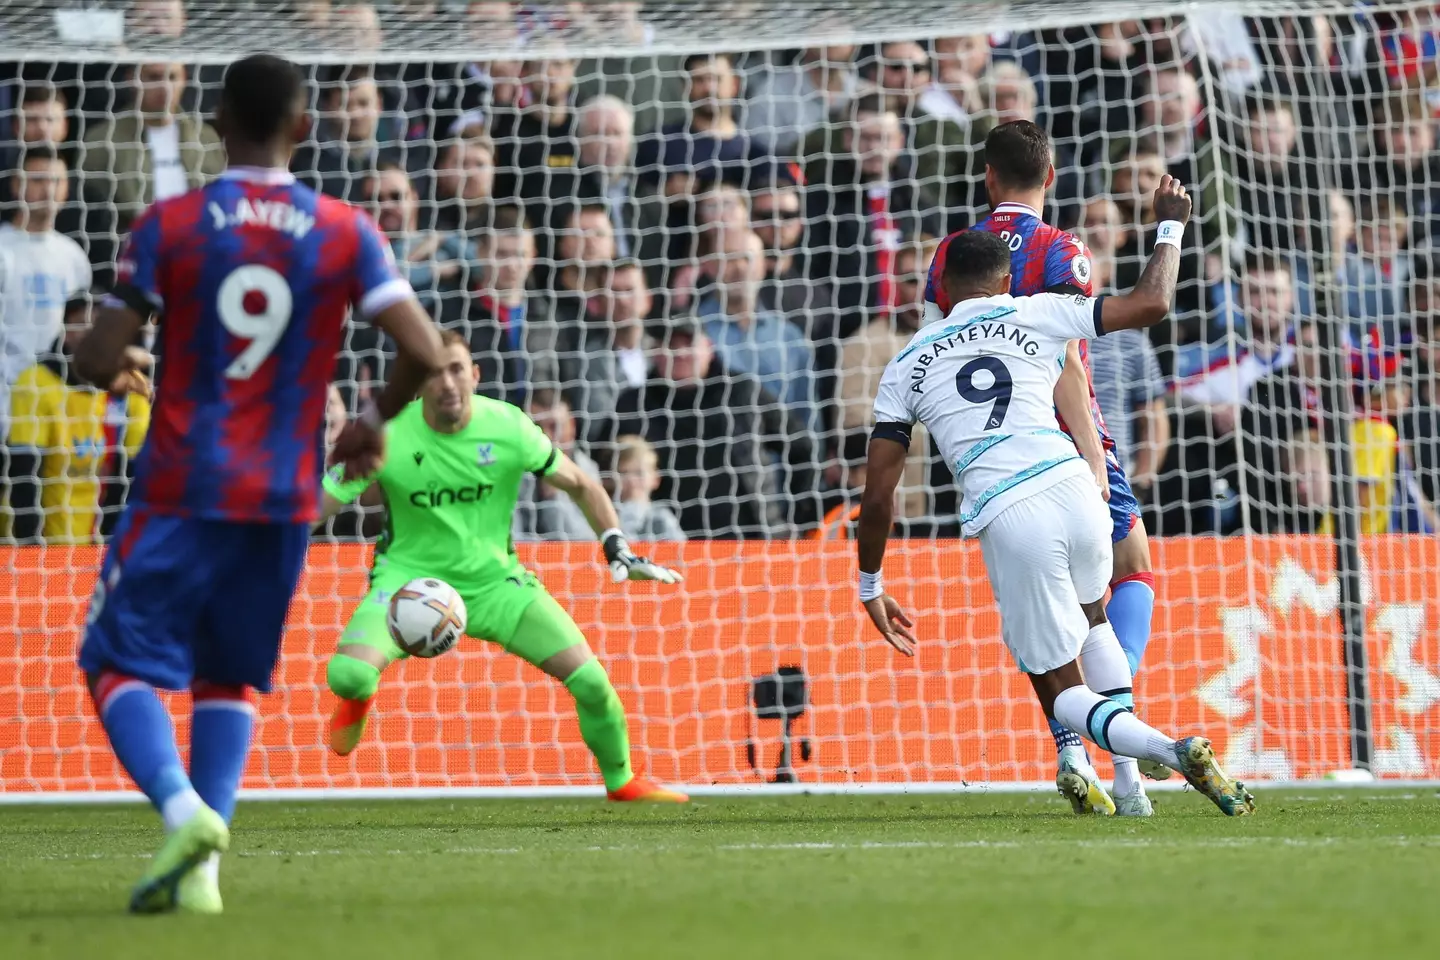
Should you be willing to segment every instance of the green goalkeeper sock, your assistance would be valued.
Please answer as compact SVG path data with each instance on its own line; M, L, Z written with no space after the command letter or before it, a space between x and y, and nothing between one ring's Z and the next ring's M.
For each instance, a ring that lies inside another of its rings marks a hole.
M633 778L626 720L623 706L598 659L590 659L563 681L575 700L582 738L596 759L607 789L612 791L621 788Z

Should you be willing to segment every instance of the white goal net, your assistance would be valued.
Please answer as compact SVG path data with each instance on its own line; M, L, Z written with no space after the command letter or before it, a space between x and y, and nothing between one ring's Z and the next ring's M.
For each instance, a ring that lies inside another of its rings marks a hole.
M302 182L371 210L435 320L469 339L486 394L523 406L562 447L612 488L629 534L687 575L680 588L613 587L581 513L544 484L526 486L514 530L518 552L586 631L626 705L637 764L658 780L725 789L777 780L827 789L1029 784L1050 779L1053 745L1028 684L1005 652L977 547L959 539L959 496L935 448L916 443L899 493L886 582L918 616L919 656L903 661L875 638L855 601L853 532L878 373L921 324L926 269L939 239L986 216L984 139L999 123L1032 119L1051 134L1057 173L1044 216L1087 242L1097 291L1128 290L1154 243L1148 194L1167 171L1195 196L1172 322L1092 349L1095 392L1137 497L1154 569L1153 635L1136 680L1137 711L1159 729L1213 736L1232 773L1265 781L1309 780L1357 768L1386 779L1440 779L1440 380L1440 147L1440 24L1428 3L1109 3L1103 11L1053 2L508 3L504 2L34 2L0 4L0 563L0 797L105 796L125 788L73 665L88 598L149 420L142 395L87 391L69 373L69 349L113 278L119 241L149 202L207 182L226 162L210 121L227 62L256 50L291 56L308 72L314 127L292 167ZM326 663L365 584L379 510L355 508L316 533L273 694L264 698L245 786L253 791L551 790L598 784L565 689L481 641L386 671L366 743L345 759L328 751ZM339 354L331 408L337 426L386 378L391 346L356 323ZM174 698L183 741L188 704Z

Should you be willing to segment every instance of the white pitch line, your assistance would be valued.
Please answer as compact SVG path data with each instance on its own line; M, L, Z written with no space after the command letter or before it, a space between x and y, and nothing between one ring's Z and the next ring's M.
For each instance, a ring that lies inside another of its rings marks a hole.
M708 847L664 845L580 845L564 847L450 847L432 851L417 848L380 850L338 849L237 851L229 855L236 858L409 857L431 853L452 856L494 856L599 853L734 852L870 852L878 851L1014 849L1032 847L1142 849L1239 849L1258 846L1273 846L1303 848L1353 845L1365 847L1440 847L1440 835L1398 836L1368 837L1326 837L1314 838L1259 836L1215 837L1191 840L1120 837L1110 838L1011 840L811 842L719 844ZM38 861L92 861L148 859L148 854L49 854L15 859Z

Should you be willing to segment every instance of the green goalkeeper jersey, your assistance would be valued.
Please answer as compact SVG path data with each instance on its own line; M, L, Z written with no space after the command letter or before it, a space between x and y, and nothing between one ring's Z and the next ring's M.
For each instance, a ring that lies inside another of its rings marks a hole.
M414 401L386 426L386 459L375 476L346 481L339 465L324 478L324 490L341 502L353 502L372 482L378 483L387 505L388 523L375 552L392 564L442 579L461 589L518 575L524 570L514 552L511 531L521 480L528 471L543 477L554 471L559 454L539 427L516 406L474 395L470 423L454 434L438 433L425 422L421 400Z

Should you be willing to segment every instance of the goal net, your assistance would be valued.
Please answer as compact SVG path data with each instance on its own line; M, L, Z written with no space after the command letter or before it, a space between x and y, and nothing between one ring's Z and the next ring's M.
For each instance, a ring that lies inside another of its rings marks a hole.
M977 545L957 538L963 504L934 446L915 442L898 495L886 582L917 618L918 656L903 660L877 639L856 602L853 538L873 398L881 369L922 323L925 272L938 240L987 214L983 143L996 124L1028 118L1050 132L1057 171L1044 216L1086 242L1096 291L1128 290L1154 244L1148 193L1169 172L1195 197L1172 322L1091 348L1095 390L1148 530L1155 599L1152 636L1135 683L1139 714L1166 732L1212 736L1232 773L1259 781L1313 780L1353 771L1394 780L1440 779L1440 644L1436 637L1440 518L1440 331L1440 159L1436 139L1440 29L1429 3L1110 3L1103 21L1077 4L899 2L563 3L140 1L63 4L14 0L0 10L0 322L4 495L0 524L0 799L112 797L125 789L73 663L104 545L121 509L150 410L140 393L86 393L68 371L68 348L113 277L119 242L146 204L214 178L225 164L211 121L227 61L257 50L292 56L309 73L313 127L293 166L300 180L372 211L428 310L471 343L483 393L518 404L615 494L627 532L687 577L680 587L613 586L581 513L544 484L526 484L514 528L517 553L571 613L603 661L626 707L637 766L661 781L722 790L792 781L807 789L1012 787L1049 781L1054 747L1028 684L1006 653ZM565 688L491 644L473 641L436 660L399 662L384 673L367 739L349 758L329 752L326 665L365 586L380 508L354 508L316 533L244 784L253 794L594 789L599 784ZM385 379L393 352L375 332L352 324L339 355L331 415L338 426ZM171 698L184 741L189 695Z

